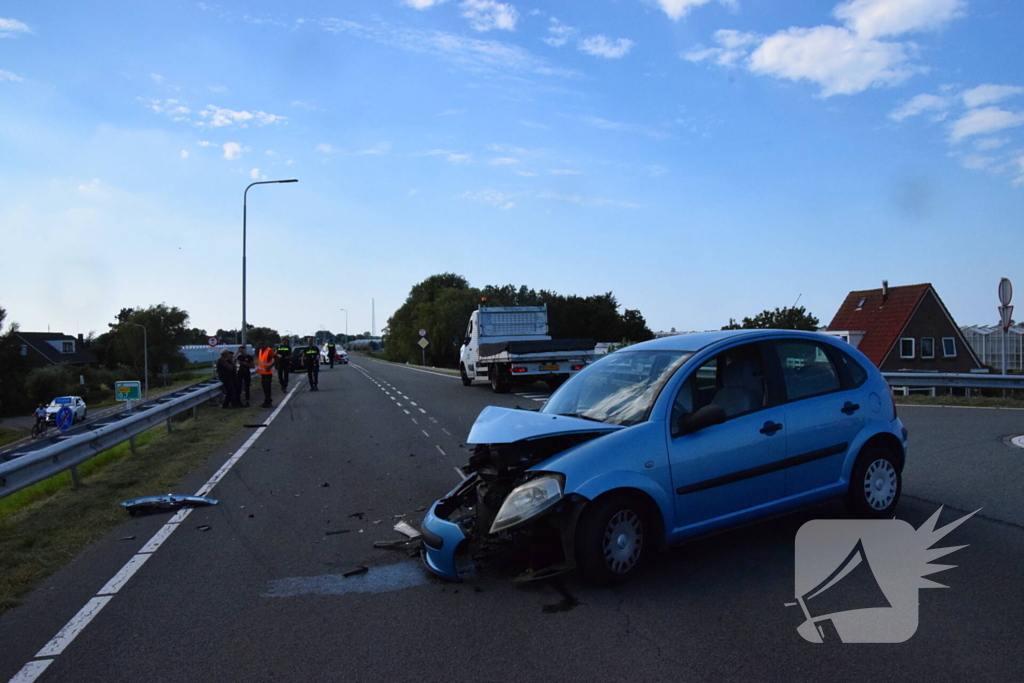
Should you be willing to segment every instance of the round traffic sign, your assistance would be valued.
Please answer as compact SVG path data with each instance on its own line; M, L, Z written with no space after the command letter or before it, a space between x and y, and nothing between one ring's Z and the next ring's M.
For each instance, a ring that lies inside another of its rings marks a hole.
M425 337L427 333L425 329L420 329L418 333L420 337Z
M206 342L209 346L214 347L218 346L220 342L217 336L211 336L207 338Z
M60 431L67 431L73 425L74 419L74 410L68 406L64 406L57 412L56 419L56 425Z
M1001 278L998 289L999 298L1001 306L1009 306L1012 299L1012 282L1007 278Z

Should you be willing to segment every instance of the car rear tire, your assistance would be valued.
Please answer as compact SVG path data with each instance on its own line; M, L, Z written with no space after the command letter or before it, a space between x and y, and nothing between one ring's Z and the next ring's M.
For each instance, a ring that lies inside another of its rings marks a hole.
M613 493L598 499L584 508L576 527L575 538L575 555L578 573L585 579L598 585L609 586L620 584L632 579L644 566L654 545L653 526L648 506L637 496Z
M502 379L501 374L498 368L492 366L489 373L489 379L492 390L495 393L508 393L511 387L511 383Z
M460 364L460 376L463 386L470 386L472 383L472 379L469 378L466 372L465 364Z
M852 469L850 483L845 502L851 514L859 518L878 519L889 518L897 505L902 491L902 475L900 463L890 449L880 446L869 446L860 453Z

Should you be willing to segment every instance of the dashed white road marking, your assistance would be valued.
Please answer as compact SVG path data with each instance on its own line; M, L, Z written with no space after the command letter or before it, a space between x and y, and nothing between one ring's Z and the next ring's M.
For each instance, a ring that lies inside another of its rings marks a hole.
M417 406L418 404L416 402L410 401L410 405Z
M403 409L403 410L405 413L405 414L409 415L411 414L409 410L407 410Z
M445 451L438 445L436 447L439 452L443 455L445 456L447 455Z
M420 408L417 409L421 412L421 413L426 414L426 411L424 409Z
M439 422L432 416L428 418L432 423L436 424Z
M102 597L94 597L62 628L60 632L36 654L36 658L55 656L61 654L64 650L104 607L112 599L112 595Z
M429 438L430 435L429 434L426 430L421 430L424 435Z
M453 467L460 479L464 481L467 477L467 476L458 466Z
M444 428L441 428L441 429L446 435L451 436L451 432Z
M415 417L411 418L411 420L415 423L413 424L419 424Z
M38 660L28 662L10 681L10 683L31 683L39 677L54 660L52 659Z

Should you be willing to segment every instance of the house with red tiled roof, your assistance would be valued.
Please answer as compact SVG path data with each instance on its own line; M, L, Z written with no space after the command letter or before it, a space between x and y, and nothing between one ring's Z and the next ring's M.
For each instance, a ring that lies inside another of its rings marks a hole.
M863 353L883 372L910 371L933 371L949 373L965 373L982 368L982 364L930 283L892 287L884 280L881 289L851 291L825 330L826 333L842 337Z

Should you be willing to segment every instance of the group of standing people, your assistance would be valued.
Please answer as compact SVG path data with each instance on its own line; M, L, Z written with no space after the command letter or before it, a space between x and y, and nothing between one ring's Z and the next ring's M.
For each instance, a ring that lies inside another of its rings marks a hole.
M286 393L293 359L293 350L286 339L282 338L276 349L270 345L260 348L255 358L249 354L245 345L239 346L236 353L224 348L216 365L218 378L224 387L223 408L250 406L251 378L254 367L259 376L264 396L263 408L272 407L272 382L275 367L278 375L281 391ZM310 338L307 346L295 350L300 359L301 367L306 370L311 391L318 391L320 353L314 339Z

